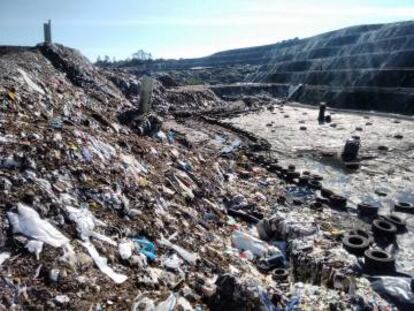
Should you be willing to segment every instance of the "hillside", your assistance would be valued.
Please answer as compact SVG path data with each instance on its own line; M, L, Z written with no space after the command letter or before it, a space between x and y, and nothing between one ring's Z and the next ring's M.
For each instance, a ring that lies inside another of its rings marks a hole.
M389 24L355 26L303 39L296 39L270 45L220 52L204 58L154 63L148 67L131 69L138 70L167 71L176 79L185 83L225 84L243 82L273 83L275 88L280 88L279 92L287 96L287 90L289 86L303 84L303 86L293 99L306 103L316 104L323 100L334 107L414 114L414 21Z

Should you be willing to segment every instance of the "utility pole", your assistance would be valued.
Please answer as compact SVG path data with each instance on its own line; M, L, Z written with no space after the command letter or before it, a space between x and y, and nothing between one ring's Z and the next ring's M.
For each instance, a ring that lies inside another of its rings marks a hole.
M44 42L47 43L51 44L52 43L51 28L51 21L49 18L48 22L43 24L44 28Z

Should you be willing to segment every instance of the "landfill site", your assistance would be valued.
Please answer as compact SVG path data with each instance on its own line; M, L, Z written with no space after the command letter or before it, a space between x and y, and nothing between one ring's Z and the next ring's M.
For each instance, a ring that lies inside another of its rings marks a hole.
M174 61L134 67L96 66L77 50L47 40L33 47L0 46L0 310L119 310L148 311L233 310L294 311L298 310L371 311L414 310L414 117L414 21L394 24L353 27L307 39L295 40L260 49L223 52L209 58ZM271 53L259 63L252 61L256 52ZM197 85L187 83L195 75L201 82ZM372 69L363 68L369 56Z

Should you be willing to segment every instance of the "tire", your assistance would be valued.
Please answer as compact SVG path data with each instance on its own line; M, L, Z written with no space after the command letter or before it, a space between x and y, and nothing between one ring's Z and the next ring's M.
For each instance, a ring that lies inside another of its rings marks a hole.
M243 211L238 210L231 208L230 207L227 211L228 215L232 216L233 217L239 218L249 223L257 224L260 220L257 218Z
M382 216L383 219L391 223L396 226L398 234L399 233L404 232L406 229L406 221L397 216L393 215L389 215L387 216Z
M360 168L360 163L356 162L349 162L345 163L346 170L347 169L352 170L356 170Z
M377 216L379 207L378 206L374 206L370 204L367 204L361 203L357 205L358 212L360 216L364 217L369 216Z
M280 172L282 175L286 175L288 171L286 168L282 168L280 171Z
M312 202L310 205L310 209L317 211L323 211L323 204L320 202L314 201L316 202Z
M361 228L356 228L348 232L348 235L357 235L361 236L365 238L369 241L369 244L372 244L374 241L374 239L371 232L363 229Z
M282 168L280 165L276 164L271 164L270 166L269 164L269 169L268 169L269 171L274 173L276 172L280 172Z
M393 238L395 235L397 231L397 227L392 223L383 219L375 219L372 224L372 230L374 234L374 236L383 237Z
M268 258L264 259L260 259L256 264L257 268L262 272L267 272L273 270L273 269L283 267L284 263L284 261L283 256L278 255Z
M333 194L334 196L334 192L332 190L325 188L321 188L321 196L325 198L328 198L332 196Z
M320 181L324 180L323 179L323 177L321 175L313 174L310 176L313 180Z
M395 260L393 256L387 252L377 249L368 249L364 252L365 264L365 270L372 272L379 272L379 273L392 271L395 270Z
M322 184L319 181L315 180L309 180L309 182L308 183L311 188L316 189L320 189L322 188Z
M295 180L294 179L299 177L300 176L299 172L292 171L288 171L286 175L286 180L291 181Z
M339 209L346 209L347 200L345 197L338 195L333 195L329 197L331 207Z
M278 268L273 271L272 278L276 281L283 281L287 280L289 275L289 271L286 269L282 268Z
M368 249L370 244L368 239L362 236L358 235L348 235L343 238L342 242L344 247L348 252L357 256L362 256L367 249Z
M396 211L406 213L414 214L414 205L410 203L404 202L399 202L394 205L395 212Z
M307 176L303 176L299 177L299 179L298 184L302 186L303 186L307 185L309 181L309 177Z

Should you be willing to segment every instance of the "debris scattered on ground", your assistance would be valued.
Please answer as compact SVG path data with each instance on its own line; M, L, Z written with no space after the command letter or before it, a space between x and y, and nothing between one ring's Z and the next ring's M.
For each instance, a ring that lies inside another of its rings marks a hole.
M0 119L0 170L1 208L0 219L0 308L12 310L38 309L103 310L293 310L390 310L397 299L376 293L370 286L364 260L370 254L354 255L344 248L342 239L359 223L368 232L371 226L346 210L347 199L336 195L336 200L324 198L321 182L322 176L297 171L295 166L283 167L273 158L253 151L268 150L270 145L256 135L199 115L186 119L184 114L171 114L170 105L182 101L173 109L216 112L223 104L210 93L189 88L176 90L167 80L169 90L154 80L152 111L144 114L138 111L140 82L136 77L125 72L96 69L75 51L58 45L25 49L5 49L0 55L0 89L2 108ZM411 254L402 252L395 254L395 267L385 263L392 273L413 273L409 266L400 267L400 253L406 260ZM369 251L383 246L382 236L375 233ZM411 231L393 235L397 240ZM394 218L382 222L398 221ZM338 210L338 204L346 208Z

